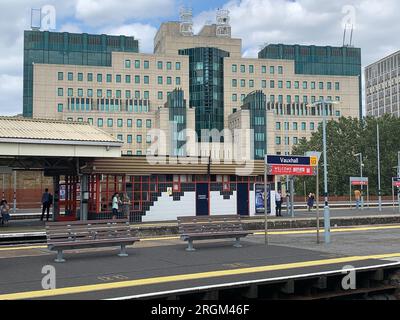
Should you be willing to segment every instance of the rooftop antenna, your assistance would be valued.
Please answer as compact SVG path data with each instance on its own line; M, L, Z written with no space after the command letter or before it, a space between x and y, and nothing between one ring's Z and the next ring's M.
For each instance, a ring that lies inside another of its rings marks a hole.
M186 7L182 7L180 10L180 20L181 18L180 25L180 31L182 35L187 36L193 36L193 15L192 8Z

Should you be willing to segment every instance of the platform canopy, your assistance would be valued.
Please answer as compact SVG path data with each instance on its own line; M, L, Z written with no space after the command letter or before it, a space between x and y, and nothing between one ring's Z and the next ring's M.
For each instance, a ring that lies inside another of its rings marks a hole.
M121 148L124 143L116 139L107 133L87 123L65 121L32 119L16 117L0 117L0 167L9 167L15 169L54 171L63 172L75 172L78 167L85 165L87 161L99 158L116 158L121 157Z

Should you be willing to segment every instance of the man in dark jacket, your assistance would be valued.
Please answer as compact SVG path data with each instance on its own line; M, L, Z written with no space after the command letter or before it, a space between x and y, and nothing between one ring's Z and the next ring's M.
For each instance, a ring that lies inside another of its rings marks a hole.
M52 201L52 195L49 193L47 188L46 187L45 192L42 196L42 212L41 221L43 221L44 217L45 211L47 211L47 221L49 221L49 214L50 208Z

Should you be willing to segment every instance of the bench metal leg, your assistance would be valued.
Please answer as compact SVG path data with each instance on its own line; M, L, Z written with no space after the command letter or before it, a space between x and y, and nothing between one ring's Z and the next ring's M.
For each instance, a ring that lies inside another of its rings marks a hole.
M117 255L120 257L127 257L128 255L126 252L126 245L121 245L120 253Z
M66 261L63 258L63 251L61 250L57 250L57 258L55 260L56 263L62 263Z
M189 240L188 242L188 246L186 250L187 251L196 251L193 246L193 240Z
M236 238L236 240L234 246L234 247L238 248L242 248L242 245L240 243L240 238Z

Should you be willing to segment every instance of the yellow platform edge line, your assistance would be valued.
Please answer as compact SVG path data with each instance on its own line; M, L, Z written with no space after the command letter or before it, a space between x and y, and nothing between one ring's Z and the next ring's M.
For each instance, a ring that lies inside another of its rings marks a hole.
M61 288L52 290L44 290L13 293L0 295L0 300L9 300L32 299L67 295L74 294L79 294L91 292L125 288L166 283L171 282L176 282L192 280L206 279L220 277L258 273L272 271L294 269L308 267L345 263L375 259L384 259L400 257L400 253L386 254L363 256L357 256L320 260L274 265L256 267L244 268L232 270L223 270L197 273L158 277L118 282L102 284L87 285Z

